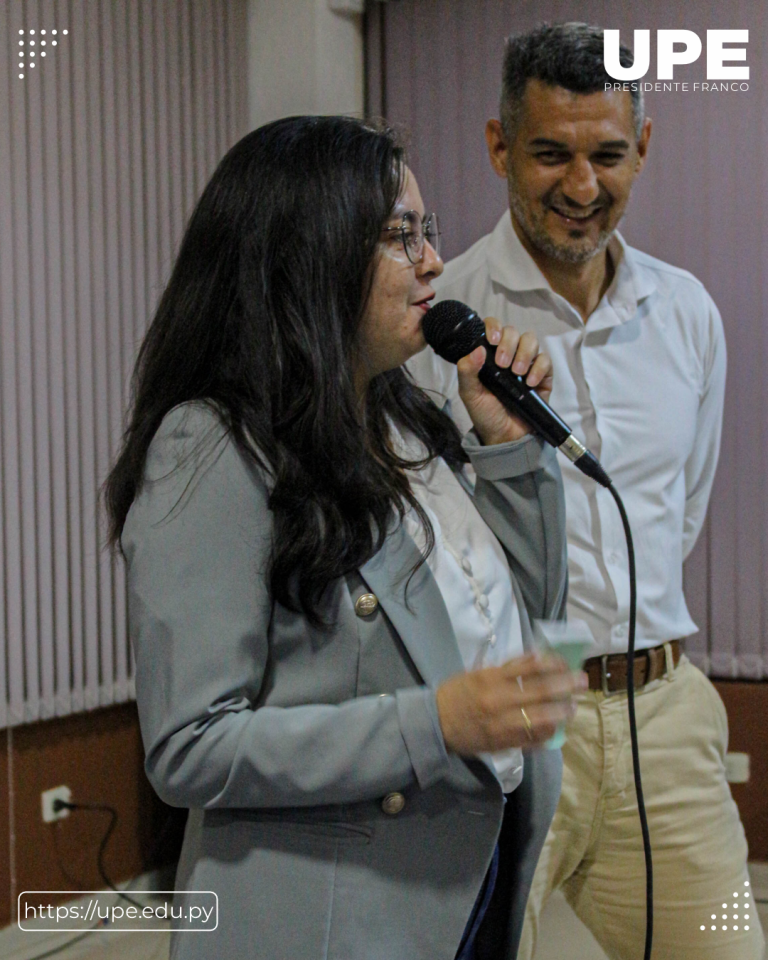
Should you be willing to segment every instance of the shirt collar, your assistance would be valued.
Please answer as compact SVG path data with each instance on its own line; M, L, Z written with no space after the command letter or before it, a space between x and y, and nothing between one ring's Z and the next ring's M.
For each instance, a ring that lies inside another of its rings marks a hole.
M490 275L493 281L512 291L539 290L551 291L549 284L531 256L525 249L513 228L510 211L508 209L502 216L492 233L487 248L487 256Z
M656 290L656 283L652 271L648 270L639 259L635 250L627 244L622 235L617 230L610 239L608 247L615 266L615 274L606 296L610 299L619 299L636 309L638 304Z
M541 291L553 298L562 300L551 288L547 280L518 237L513 227L509 210L506 210L491 234L486 253L491 280L511 291ZM633 316L639 303L657 289L653 275L637 258L633 250L617 230L609 241L608 249L615 265L615 274L612 282L604 297L616 308L619 319L623 322Z

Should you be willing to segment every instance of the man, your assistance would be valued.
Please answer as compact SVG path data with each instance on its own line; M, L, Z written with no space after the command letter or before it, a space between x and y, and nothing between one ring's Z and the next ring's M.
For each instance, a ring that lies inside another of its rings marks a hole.
M492 167L508 184L509 208L493 232L445 267L437 299L458 299L523 331L532 329L554 361L553 407L600 460L624 499L632 526L637 560L638 600L635 677L641 765L654 859L654 957L670 960L761 960L764 942L755 910L736 925L731 918L734 893L749 892L744 833L723 772L728 720L713 684L682 655L679 640L696 631L682 592L682 564L702 528L719 448L726 361L721 317L703 285L690 274L628 247L616 230L647 155L652 123L644 117L641 92L606 91L602 31L582 24L544 26L507 41L500 119L487 122L486 135ZM582 696L565 745L562 794L533 879L519 956L531 960L541 911L552 890L559 888L611 958L642 958L645 926L645 873L630 750L625 669L629 621L627 551L619 514L609 493L561 459L565 479L569 552L569 616L588 622L598 644L588 664L590 690ZM456 389L456 371L428 349L409 363L418 382L449 399L459 425L469 426ZM728 900L728 930L721 930L724 901ZM622 64L632 64L631 52L622 47ZM541 757L530 762L534 785Z

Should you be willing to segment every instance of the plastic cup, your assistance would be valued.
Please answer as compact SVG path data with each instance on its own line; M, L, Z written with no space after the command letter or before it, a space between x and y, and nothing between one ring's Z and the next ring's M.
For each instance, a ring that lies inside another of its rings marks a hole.
M533 623L534 648L541 652L553 653L563 658L573 672L579 671L595 644L594 638L588 624L581 620L561 621L552 621L538 620ZM548 749L559 749L566 741L565 723L561 723L553 736L543 745Z

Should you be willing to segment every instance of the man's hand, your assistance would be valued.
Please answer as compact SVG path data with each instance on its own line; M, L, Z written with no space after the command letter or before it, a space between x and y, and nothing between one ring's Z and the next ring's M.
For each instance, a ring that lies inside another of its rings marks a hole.
M478 374L486 359L486 347L480 346L458 362L459 392L482 442L489 445L518 440L532 431L526 422L510 413L478 379ZM529 332L521 334L512 326L503 327L497 319L490 317L485 320L487 340L496 346L496 365L503 368L511 368L514 373L524 376L527 384L532 387L546 400L551 393L553 377L551 360L547 354L539 352L539 345L535 335Z
M496 667L489 667L455 675L440 685L437 691L438 714L445 743L448 749L461 755L472 756L482 752L493 752L512 747L527 747L541 744L554 735L558 724L572 718L575 712L574 694L587 688L587 676L583 673L572 673L562 659L549 655L529 654Z

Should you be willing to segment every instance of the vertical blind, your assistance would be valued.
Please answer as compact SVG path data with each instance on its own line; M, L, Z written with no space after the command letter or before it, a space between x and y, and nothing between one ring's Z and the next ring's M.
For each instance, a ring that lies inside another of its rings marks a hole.
M622 232L634 246L694 273L707 287L723 314L729 357L722 451L705 527L685 567L686 598L700 631L685 643L689 656L711 676L759 679L768 677L768 597L766 593L766 562L768 558L768 376L768 287L764 278L768 247L768 161L765 148L768 118L768 31L763 0L712 0L671 4L664 0L530 0L404 0L372 8L367 21L368 109L405 128L410 135L412 163L428 208L440 211L446 257L455 256L492 228L507 205L505 184L490 171L483 135L486 119L497 114L504 37L542 23L581 20L621 31L622 41L632 44L634 29L651 29L654 52L656 29L686 28L705 40L707 28L748 29L749 90L737 92L650 92L645 103L655 125L647 165L636 185ZM675 80L706 81L706 53L695 65L676 68ZM655 52L647 80L656 80Z
M0 726L14 725L123 701L133 696L131 660L126 631L125 585L122 567L105 548L105 526L98 497L122 430L131 368L144 330L166 280L188 215L219 158L246 129L246 0L4 0L0 9L0 373Z

